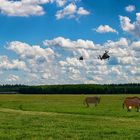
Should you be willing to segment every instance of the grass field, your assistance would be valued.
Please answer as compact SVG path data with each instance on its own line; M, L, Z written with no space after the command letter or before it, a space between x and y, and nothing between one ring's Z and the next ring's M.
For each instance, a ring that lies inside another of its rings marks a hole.
M17 95L10 95L0 95L0 140L62 140L140 140L140 113L133 109L132 112L127 112L127 110L122 108L122 103L126 95L101 95L101 100L100 104L96 107L92 106L87 108L83 105L83 101L86 95Z

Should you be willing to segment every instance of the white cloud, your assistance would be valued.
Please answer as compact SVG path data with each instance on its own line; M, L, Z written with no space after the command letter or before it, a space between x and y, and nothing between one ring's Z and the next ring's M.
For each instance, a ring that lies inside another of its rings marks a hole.
M82 7L78 8L77 7L75 4L71 3L64 8L64 9L57 11L56 15L55 15L58 20L64 18L64 17L71 18L77 18L77 16L79 16L88 15L89 13L90 12L86 10Z
M94 43L92 41L79 39L76 41L72 41L72 40L61 37L56 37L58 38L54 38L53 40L45 40L44 43L45 46L54 46L66 48L71 49L83 48L92 49L96 49Z
M89 14L89 12L82 7L80 7L78 8L76 4L81 1L73 0L74 1L68 0L69 1L65 0L0 0L0 13L9 16L23 17L36 16L40 16L45 14L46 12L44 8L43 7L44 5L49 4L55 3L58 9L59 8L60 10L57 11L56 15L55 15L57 19L60 19L64 17L71 18L79 18L80 16L84 16ZM60 8L65 7L62 9L60 9ZM67 6L64 5L68 4L67 5Z
M90 12L86 10L82 7L81 7L77 10L77 14L80 15L86 15L90 14Z
M128 12L133 12L135 10L135 6L133 5L127 5L129 6L125 7L125 10Z
M112 28L108 25L100 25L96 30L95 28L96 32L101 33L110 33L108 32L115 33L119 33L114 29Z
M120 67L115 66L114 65L111 69L112 74L121 75L121 72Z
M116 63L118 64L122 64L126 65L127 64L133 64L135 59L133 59L134 55L134 50L132 46L130 45L130 41L125 38L119 38L121 39L115 42L110 40L103 44L104 45L95 44L91 41L87 40L87 41L79 39L77 41L73 41L69 39L66 39L62 37L59 37L52 40L48 40L44 41L44 45L48 46L52 46L59 47L68 51L72 52L73 56L79 57L77 56L83 56L85 60L93 59L92 62L92 64L96 65L103 64L97 59L98 55L103 53L104 51L102 50L109 50L110 55L116 59ZM68 61L62 61L61 63L62 65L67 64L68 66ZM73 58L72 60L70 59L71 62L73 62ZM76 59L77 61L77 58Z
M119 40L115 42L116 41L108 40L105 44L104 42L104 46L111 48L120 47L122 48L123 47L127 47L129 43L129 42L130 41L125 38L120 38ZM120 48L118 48L118 49L119 49Z
M66 58L66 60L65 61L61 61L59 62L61 66L64 66L69 67L67 66L76 67L82 67L84 65L76 58Z
M50 2L50 0L20 0L22 3L27 4L44 4Z
M121 28L125 31L133 31L135 27L132 23L131 25L131 21L128 17L120 16L120 18Z
M14 81L14 83L19 81L20 77L19 79L19 76L11 74L10 74L6 80L8 82L13 83Z
M51 78L51 74L49 73L43 73L42 77L41 78L45 79L49 79L50 76Z
M8 60L10 59L5 56L1 57L0 62L0 70L3 73L10 71L13 75L12 70L17 70L24 76L22 76L17 73L19 77L19 83L38 84L60 84L83 83L114 83L135 82L140 80L138 71L139 69L140 59L139 55L137 51L137 47L139 47L139 41L132 42L125 38L121 38L116 41L108 41L103 44L95 44L93 41L80 39L75 40L71 40L67 38L59 37L50 40L46 40L43 42L45 46L43 47L36 45L31 46L31 45L17 41L13 41L8 44L8 50L15 52L17 55L17 59ZM104 50L109 50L110 60L102 60L102 61L98 59L98 55L104 53ZM78 59L81 54L84 58L83 62L78 60Z
M131 65L135 62L134 61L132 56L128 56L126 57L118 58L118 62L123 65Z
M137 51L140 51L140 41L137 41L132 43L132 48Z
M132 22L131 21L129 17L124 16L120 16L120 22L122 30L131 34L136 38L139 39L140 37L140 13L136 13L136 21Z
M67 0L55 0L57 5L60 7L64 6L67 2Z
M24 0L16 1L4 0L0 0L0 12L3 14L10 16L16 16L25 17L33 15L33 16L35 15L37 16L45 14L45 12L42 6L39 5L44 4L45 4L49 2L49 0Z
M23 61L17 60L19 59L14 59L11 61L9 61L7 56L0 56L0 69L9 70L22 70L26 71L27 69L26 63Z
M76 12L76 10L77 8L75 4L72 3L68 5L62 10L57 11L56 16L57 19L60 19L66 16L69 16L67 17L71 18L76 16L74 15Z
M130 71L133 75L137 75L138 76L139 75L140 77L140 66L136 67L135 65L134 67L130 69Z
M54 53L54 51L50 48L46 48L44 49L37 45L31 46L25 43L17 41L12 41L14 42L10 42L8 45L8 49L9 49L15 52L22 58L34 59L39 60L37 59L49 61L50 55L52 56Z

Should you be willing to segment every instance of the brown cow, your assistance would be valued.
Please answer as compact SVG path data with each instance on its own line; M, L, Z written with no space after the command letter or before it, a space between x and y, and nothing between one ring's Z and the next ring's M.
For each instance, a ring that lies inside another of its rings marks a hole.
M100 101L100 97L94 96L96 97L86 97L83 103L87 105L88 108L90 103L95 104L96 107L98 103L99 105Z
M131 111L131 108L134 107L138 110L136 111L139 112L140 110L139 111L140 107L140 98L135 96L136 97L126 97L123 103L123 109L125 105L128 111Z

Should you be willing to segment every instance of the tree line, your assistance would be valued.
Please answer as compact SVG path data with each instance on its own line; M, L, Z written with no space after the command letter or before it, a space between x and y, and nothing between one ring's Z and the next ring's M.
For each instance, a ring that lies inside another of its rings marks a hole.
M139 94L140 92L140 84L112 84L106 85L108 84L103 85L95 84L80 84L78 85L43 85L37 86L19 85L0 85L0 93L5 93L9 92L24 94Z

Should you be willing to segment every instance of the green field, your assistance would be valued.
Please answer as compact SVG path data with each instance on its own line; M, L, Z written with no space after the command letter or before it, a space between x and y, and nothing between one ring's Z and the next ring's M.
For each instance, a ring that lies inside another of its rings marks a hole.
M126 95L101 95L101 100L100 104L96 107L92 106L87 108L83 105L83 101L86 95L16 95L0 95L0 140L46 140L140 140L140 112L138 112L134 109L128 113L126 109L122 109L122 103ZM132 96L131 94L126 96Z

